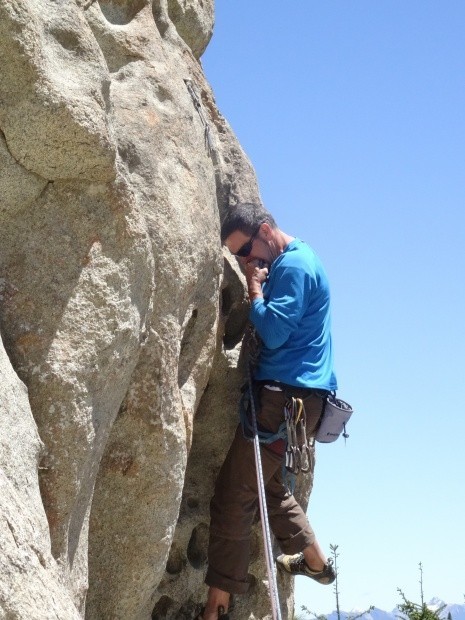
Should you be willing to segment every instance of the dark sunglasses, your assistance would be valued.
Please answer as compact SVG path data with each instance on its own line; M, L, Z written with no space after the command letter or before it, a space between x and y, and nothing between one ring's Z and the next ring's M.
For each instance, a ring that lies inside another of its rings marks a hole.
M261 224L260 224L258 228L256 230L252 235L250 239L241 246L238 251L234 253L235 256L242 257L244 258L249 256L252 250L253 243L256 238L258 235L260 230Z

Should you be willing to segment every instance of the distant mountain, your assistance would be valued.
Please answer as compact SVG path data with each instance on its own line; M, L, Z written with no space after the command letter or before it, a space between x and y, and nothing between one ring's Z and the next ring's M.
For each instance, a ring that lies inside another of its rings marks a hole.
M396 608L390 612L384 611L375 607L371 612L366 613L359 617L359 620L398 620L400 613L398 609ZM452 620L465 620L465 604L446 604L440 616L445 620L447 620L449 611L451 616ZM347 612L341 612L341 619L348 620L355 617L364 610L354 610ZM436 610L446 603L437 598L433 598L428 604L428 607L433 610ZM331 613L326 615L327 620L338 620L336 610Z

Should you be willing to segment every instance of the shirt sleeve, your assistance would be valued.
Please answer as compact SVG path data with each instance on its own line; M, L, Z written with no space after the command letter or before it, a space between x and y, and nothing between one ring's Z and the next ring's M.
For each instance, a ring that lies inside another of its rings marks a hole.
M279 267L272 280L269 284L272 288L266 291L265 298L258 298L253 300L249 317L266 346L271 349L278 348L286 342L292 332L297 329L301 318L305 310L308 297L308 276L303 269L295 267Z

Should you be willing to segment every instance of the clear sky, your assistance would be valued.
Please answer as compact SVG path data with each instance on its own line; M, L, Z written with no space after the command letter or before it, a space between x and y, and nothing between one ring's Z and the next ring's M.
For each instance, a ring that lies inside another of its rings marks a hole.
M463 603L465 591L465 284L465 2L461 0L293 0L217 0L215 35L201 60L220 107L257 171L263 201L284 231L308 241L322 258L331 282L333 298L333 330L340 397L349 401L356 410L349 426L350 439L318 447L317 470L308 514L322 545L339 544L340 594L342 609L376 606L391 611L400 600L396 590L400 586L409 598L419 600L418 563L423 562L425 598L437 596L450 603ZM322 614L335 609L333 589L298 577L296 602Z

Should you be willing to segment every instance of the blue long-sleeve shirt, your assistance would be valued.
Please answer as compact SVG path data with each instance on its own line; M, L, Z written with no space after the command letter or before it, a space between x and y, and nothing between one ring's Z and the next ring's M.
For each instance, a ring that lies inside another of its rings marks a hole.
M255 298L251 305L250 318L263 342L263 346L255 376L259 380L272 380L300 387L311 387L329 390L337 390L337 383L333 368L333 356L330 326L330 297L328 279L320 261L312 249L299 239L294 239L271 265L268 278L263 287L264 298Z

